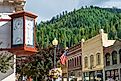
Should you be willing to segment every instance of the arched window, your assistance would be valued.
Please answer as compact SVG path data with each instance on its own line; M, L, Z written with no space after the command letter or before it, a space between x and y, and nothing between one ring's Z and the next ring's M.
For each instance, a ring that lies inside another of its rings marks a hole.
M70 68L70 60L68 60L68 68Z
M88 66L88 57L85 57L84 60L85 68L89 67Z
M112 64L117 64L117 53L118 52L114 51L112 53Z
M76 68L77 63L76 60L76 56L74 59L74 65Z
M101 64L101 60L100 53L97 53L96 56L97 65L100 65Z
M69 63L70 69L72 66L72 59L70 59Z
M82 65L82 60L81 56L79 56L80 60L80 65Z
M106 66L109 66L110 64L110 54L108 53L107 52L105 56Z
M94 56L92 54L90 57L90 66L93 67L94 65Z
M76 56L77 60L77 67L79 64L79 58L77 57Z
M73 69L74 65L74 58L72 58L72 66L71 66Z
M119 51L119 56L120 62L121 64L121 48Z

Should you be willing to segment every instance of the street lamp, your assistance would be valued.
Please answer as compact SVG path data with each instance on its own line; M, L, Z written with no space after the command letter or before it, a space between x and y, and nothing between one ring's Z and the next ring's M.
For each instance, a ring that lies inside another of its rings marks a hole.
M53 39L52 43L54 46L54 68L56 68L56 48L58 44L58 41L55 37L54 40Z

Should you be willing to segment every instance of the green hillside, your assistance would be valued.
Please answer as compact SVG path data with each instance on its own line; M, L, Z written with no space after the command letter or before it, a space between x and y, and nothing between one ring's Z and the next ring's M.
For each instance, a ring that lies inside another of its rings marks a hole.
M43 48L47 47L47 46L51 45L52 41L55 37L59 40L59 45L60 47L64 47L68 46L69 47L74 45L81 41L82 38L87 39L88 39L98 34L99 29L103 28L105 32L109 34L109 39L120 39L121 37L121 11L120 9L112 8L113 9L107 8L102 8L96 7L90 6L92 7L84 8L82 7L81 9L77 10L74 9L73 11L68 13L69 12L65 11L55 17L54 17L49 21L45 22L41 22L37 27L37 40L39 45Z

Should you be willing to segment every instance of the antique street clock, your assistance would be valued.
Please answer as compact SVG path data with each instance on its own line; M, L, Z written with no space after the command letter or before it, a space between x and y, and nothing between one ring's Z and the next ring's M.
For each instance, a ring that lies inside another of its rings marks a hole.
M37 16L29 12L21 11L22 12L17 12L10 15L9 15L11 18L11 36L12 34L11 39L11 46L14 51L15 51L15 50L19 52L17 53L18 55L20 51L20 53L23 52L23 54L30 54L37 51L36 49L36 45L34 44L36 44L35 25L35 20Z

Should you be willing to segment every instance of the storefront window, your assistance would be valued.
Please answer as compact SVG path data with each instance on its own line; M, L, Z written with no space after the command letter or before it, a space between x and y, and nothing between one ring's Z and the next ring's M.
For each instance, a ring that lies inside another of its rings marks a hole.
M106 60L106 66L109 66L110 64L110 54L108 52L105 56Z
M119 81L119 73L118 69L111 69L113 70L109 70L105 72L105 80L107 80L111 79L115 81Z
M111 77L111 75L110 71L106 71L105 74L105 80L109 80L107 79Z
M114 51L112 53L112 64L117 64L117 53L118 52Z

